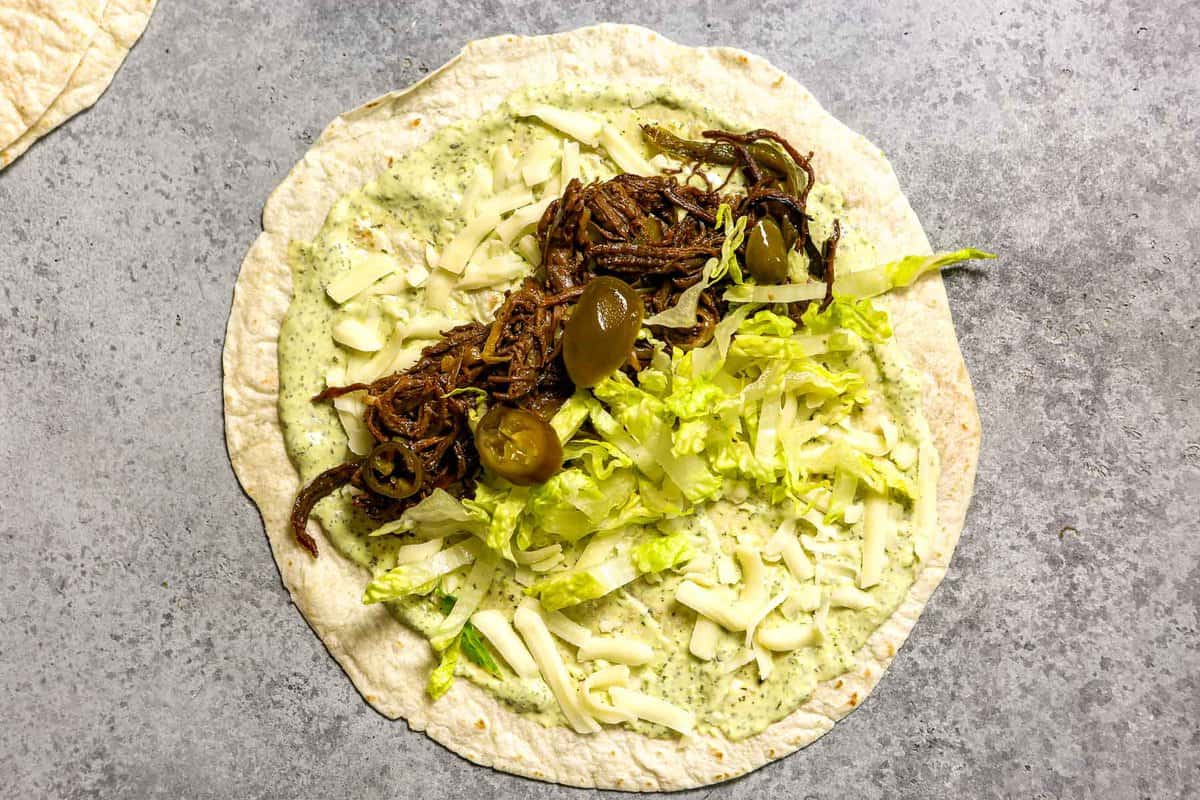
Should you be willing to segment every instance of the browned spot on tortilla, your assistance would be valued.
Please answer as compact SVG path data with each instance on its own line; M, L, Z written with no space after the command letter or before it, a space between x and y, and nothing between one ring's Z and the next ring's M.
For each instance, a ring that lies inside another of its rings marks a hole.
M376 702L377 698L376 696L372 695L365 695L365 699L366 699L368 703L372 703Z
M717 750L713 748L710 748L710 754L717 760L723 760L724 754L722 751Z
M767 752L768 757L771 758L775 758L777 753L775 749L769 749Z
M784 81L784 77L782 75L776 79L772 84L773 88L777 88L783 85Z
M844 682L840 679L839 679L835 682L834 687L835 689L839 689L843 687L844 686Z
M745 55L739 54L736 60L741 64L748 64L749 62L748 58Z
M416 128L420 126L421 122L420 118L415 118L411 121L410 125L412 128Z
M482 719L476 721L475 726L477 729L482 730L486 729L486 721Z
M889 642L887 645L887 651L889 656L894 656L896 652L895 648L893 644Z
M370 109L376 108L380 105L381 101L379 99L374 101L368 102L365 106L365 108Z
M720 781L726 779L727 776L723 773L719 773L713 776L713 781Z
M858 703L858 696L857 692L851 694L849 702L851 707L856 707Z

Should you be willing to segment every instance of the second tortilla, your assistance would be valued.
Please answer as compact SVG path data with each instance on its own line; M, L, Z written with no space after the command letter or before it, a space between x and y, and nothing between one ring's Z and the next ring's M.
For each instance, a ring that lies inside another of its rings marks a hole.
M93 105L109 86L128 53L146 28L158 0L108 0L95 34L61 92L36 120L14 140L6 146L0 146L0 169L6 168L39 139L75 115Z

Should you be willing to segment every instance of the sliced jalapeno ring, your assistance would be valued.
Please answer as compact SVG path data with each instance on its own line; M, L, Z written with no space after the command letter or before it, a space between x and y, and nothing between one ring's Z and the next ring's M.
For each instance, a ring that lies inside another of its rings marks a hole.
M424 478L424 467L419 457L406 443L393 440L380 443L372 451L362 465L361 474L366 485L374 492L393 499L403 499L412 495L421 488Z
M490 409L477 425L474 434L476 449L483 467L517 485L531 485L544 483L562 467L563 451L557 434L551 426L538 415L527 410L498 405Z

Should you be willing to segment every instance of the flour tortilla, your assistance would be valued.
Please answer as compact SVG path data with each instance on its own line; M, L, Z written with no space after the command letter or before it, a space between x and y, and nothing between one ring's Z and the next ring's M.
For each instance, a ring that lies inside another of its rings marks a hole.
M128 53L146 28L158 0L108 0L97 32L62 91L39 118L22 134L5 148L0 148L0 169L7 167L39 139L75 115L92 106L109 86Z
M36 122L64 88L98 30L107 0L0 0L0 149L6 148Z
M482 115L520 86L570 80L656 86L666 83L724 110L781 132L802 150L813 149L818 176L842 190L853 219L877 242L882 259L930 251L926 238L882 152L832 118L802 86L762 59L731 48L685 48L641 27L603 25L544 37L503 36L470 43L458 57L416 85L378 99L337 118L267 201L263 231L246 257L237 282L224 355L227 446L238 477L260 509L284 583L304 615L369 703L390 718L400 718L471 761L525 776L572 785L629 790L676 790L728 780L809 744L865 699L896 653L946 569L963 523L973 483L980 437L977 411L939 276L932 276L888 298L898 339L925 378L924 407L943 464L938 501L940 528L928 563L893 616L870 637L849 673L822 684L801 708L756 736L735 743L718 736L679 741L650 739L619 728L584 737L566 728L548 729L510 710L470 681L458 680L444 699L431 703L425 693L426 675L434 660L424 638L395 621L384 608L359 602L368 573L327 546L315 560L295 545L286 520L299 482L286 453L277 412L277 340L291 292L285 251L290 240L312 240L337 196L360 187L397 157L428 139L441 126Z

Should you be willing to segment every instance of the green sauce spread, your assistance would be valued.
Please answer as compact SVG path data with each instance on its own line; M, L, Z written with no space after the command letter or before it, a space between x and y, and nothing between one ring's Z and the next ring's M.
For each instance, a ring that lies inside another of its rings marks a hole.
M373 356L344 349L333 338L334 325L347 314L370 320L383 319L378 295L339 307L325 292L329 284L352 269L356 248L366 236L407 244L420 261L425 243L440 251L469 221L458 211L479 164L489 164L502 144L521 153L541 138L559 135L534 118L518 116L518 110L537 102L591 114L636 139L640 122L653 122L692 139L708 128L747 129L698 102L671 92L555 85L521 91L480 119L447 127L365 186L338 199L314 241L290 245L293 297L279 337L280 410L287 450L304 483L351 456L347 435L332 405L310 400L327 386L327 375L357 369ZM673 571L640 579L600 599L567 608L562 612L597 635L633 637L653 646L654 660L633 670L641 691L693 712L700 732L718 730L734 740L753 735L800 706L819 682L847 671L853 654L902 601L917 572L911 514L906 512L886 546L887 559L878 583L868 590L874 605L864 609L829 607L822 645L774 655L771 675L762 682L754 660L745 662L744 635L721 631L714 659L705 662L688 653L696 613L674 601L675 589L688 576ZM734 494L681 522L697 543L695 558L713 565L717 583L738 575L731 556L737 545L761 547L781 524L780 513L763 500ZM412 541L396 536L367 537L380 524L358 513L343 491L320 502L314 513L334 548L375 575L395 566L398 548ZM869 348L871 389L898 426L900 439L917 449L930 438L922 415L919 383L893 345ZM436 312L452 325L472 320L488 322L509 283L449 292L438 312L428 311L429 285L396 285L387 312L411 321ZM533 715L546 725L567 724L553 696L541 679L521 679L505 668L499 680L462 658L457 672L492 692L518 712ZM835 189L818 183L808 200L815 238L825 238L835 216L853 223ZM428 636L443 617L428 597L417 595L388 605L399 619ZM509 619L525 593L507 564L481 604L504 611ZM838 248L839 270L874 262L873 247L850 224ZM818 569L818 581L853 564L864 526L861 521L847 526L846 556L829 556L829 574ZM583 160L584 179L605 178L619 171L596 151ZM413 359L433 334L413 336L390 354L399 363ZM782 563L766 563L767 595L774 596L789 576ZM596 667L575 661L574 648L559 647L570 674L580 680ZM665 728L639 721L628 726L651 735L667 735ZM566 552L569 564L581 547Z

